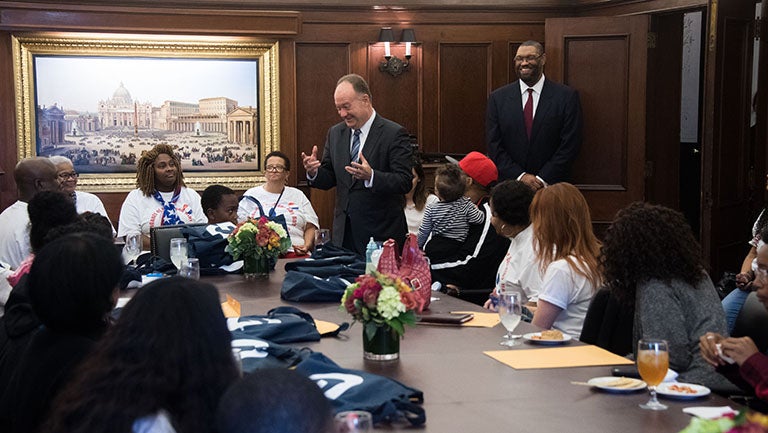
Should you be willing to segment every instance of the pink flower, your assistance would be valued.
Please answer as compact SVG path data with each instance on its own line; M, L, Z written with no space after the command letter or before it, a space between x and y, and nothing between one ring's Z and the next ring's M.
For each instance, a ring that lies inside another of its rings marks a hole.
M356 313L356 309L354 304L355 300L354 297L350 296L346 299L344 306L348 313L353 315Z
M256 235L256 239L255 239L258 246L263 247L264 247L268 244L269 240L269 235L260 233Z
M381 288L380 286L374 287L369 286L363 290L363 295L362 299L369 308L375 308Z

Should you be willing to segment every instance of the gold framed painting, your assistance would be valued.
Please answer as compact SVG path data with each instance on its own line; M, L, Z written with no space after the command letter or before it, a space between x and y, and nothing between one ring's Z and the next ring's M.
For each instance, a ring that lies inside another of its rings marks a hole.
M171 144L180 157L187 185L200 191L210 184L222 184L239 191L264 181L262 162L266 154L279 148L279 99L278 42L240 37L210 37L53 33L20 33L13 36L18 158L61 155L71 159L80 176L79 186L85 190L101 192L124 192L135 188L136 162L143 152L160 143Z

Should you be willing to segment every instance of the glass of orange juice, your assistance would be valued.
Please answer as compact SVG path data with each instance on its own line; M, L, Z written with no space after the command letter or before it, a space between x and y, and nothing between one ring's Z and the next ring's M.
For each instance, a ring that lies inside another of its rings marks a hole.
M669 365L669 359L668 344L665 340L655 339L642 339L638 341L637 360L637 365L639 373L648 386L651 398L647 403L639 405L641 408L652 410L666 410L667 406L657 401L656 388L663 380L667 373Z

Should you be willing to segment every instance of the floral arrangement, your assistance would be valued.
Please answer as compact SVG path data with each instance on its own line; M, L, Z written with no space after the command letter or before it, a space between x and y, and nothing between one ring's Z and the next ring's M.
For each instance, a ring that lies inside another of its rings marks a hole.
M341 308L353 316L355 321L361 321L365 326L365 331L371 339L376 331L376 327L383 324L389 325L399 336L404 335L404 325L413 326L417 320L413 310L418 306L418 296L412 287L399 278L374 271L369 274L359 276L354 283L347 287L341 301Z
M260 219L249 219L239 224L228 237L228 244L225 250L232 255L235 260L249 258L255 258L262 257L270 259L275 259L281 254L287 251L291 245L291 241L285 229L281 224L271 221L262 216Z
M715 419L707 419L694 417L686 428L680 431L680 433L763 433L768 431L768 415L741 410L741 412L735 415L728 415Z

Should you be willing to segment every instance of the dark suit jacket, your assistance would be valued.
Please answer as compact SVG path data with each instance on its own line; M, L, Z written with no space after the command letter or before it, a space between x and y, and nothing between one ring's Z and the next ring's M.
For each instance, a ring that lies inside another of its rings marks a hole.
M333 243L353 250L360 254L364 254L366 245L371 235L377 242L392 238L402 245L407 231L407 227L403 210L404 196L411 188L412 175L411 168L411 149L407 131L401 126L376 114L363 148L363 154L374 171L373 186L367 189L362 180L356 180L343 169L350 164L351 131L344 122L340 122L329 129L318 174L310 185L320 189L336 188L336 201L332 237ZM346 222L349 217L351 233L346 233L347 244L344 245Z
M499 180L515 179L524 172L538 176L549 184L568 180L571 163L576 157L582 142L582 113L578 93L569 87L555 83L545 78L539 102L534 116L531 139L528 139L525 128L519 80L495 90L489 97L486 118L486 138L490 157L497 166L499 173Z

